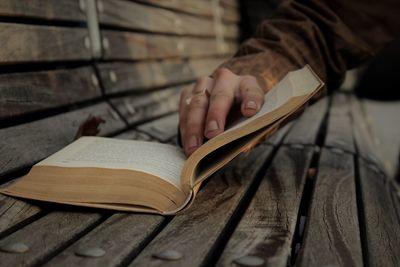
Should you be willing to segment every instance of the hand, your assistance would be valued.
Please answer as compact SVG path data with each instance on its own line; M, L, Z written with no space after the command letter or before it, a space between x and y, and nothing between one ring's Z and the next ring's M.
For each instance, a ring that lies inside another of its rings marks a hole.
M237 107L241 114L247 117L253 116L258 112L262 105L264 100L264 92L259 85L255 77L250 75L236 75L226 68L221 68L214 73L213 78L207 77L199 79L195 85L182 91L179 106L179 122L182 142L184 150L187 156L191 154L204 142L205 138L213 138L224 131L228 116L232 114L233 108Z

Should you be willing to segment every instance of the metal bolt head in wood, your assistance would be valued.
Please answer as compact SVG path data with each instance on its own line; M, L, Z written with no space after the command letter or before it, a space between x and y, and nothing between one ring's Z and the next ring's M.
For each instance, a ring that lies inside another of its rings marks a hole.
M233 262L238 265L241 266L259 266L263 265L265 261L261 258L257 256L247 255L245 256L244 256L234 260Z
M99 13L102 13L104 11L104 7L103 2L99 0L98 2L97 0L97 9Z
M85 12L86 8L86 0L79 0L79 9L83 12Z
M77 256L93 258L98 257L102 257L106 253L104 249L97 247L94 247L90 248L80 249L76 251L75 252L75 253Z
M92 74L91 76L92 84L97 87L99 84L99 82L95 74Z
M12 243L10 244L5 244L0 246L0 251L11 253L24 253L28 251L30 247L23 243Z
M339 148L331 148L331 151L334 153L339 154L343 154L344 152L345 151Z
M103 48L106 50L108 50L110 46L110 44L108 38L104 37L102 40Z
M84 39L84 45L87 50L90 50L91 46L91 44L90 40L88 36L87 35Z
M303 149L304 147L304 145L302 144L291 144L290 147L294 149Z
M179 252L175 250L165 250L158 253L154 254L153 253L153 257L158 259L170 261L175 261L180 259L183 257L182 253Z
M112 82L115 83L117 82L118 78L115 72L114 71L110 71L109 73L109 77Z

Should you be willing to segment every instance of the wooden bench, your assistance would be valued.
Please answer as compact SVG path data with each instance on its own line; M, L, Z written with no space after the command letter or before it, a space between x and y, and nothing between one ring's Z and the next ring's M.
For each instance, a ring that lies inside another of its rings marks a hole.
M228 266L285 266L292 264L303 266L384 266L396 266L400 260L398 249L400 245L400 203L398 185L387 176L384 162L377 156L371 122L366 119L365 103L348 94L337 93L314 104L298 119L286 126L265 142L246 155L242 155L216 174L204 185L192 207L180 215L167 217L71 207L17 199L0 195L0 262L2 266L207 266L211 265ZM20 6L11 0L0 3L0 34L2 38L0 86L0 178L2 183L23 175L33 164L64 146L73 140L79 127L89 115L102 118L99 135L120 138L176 143L177 105L180 89L200 76L206 75L232 53L236 46L238 7L234 1L158 1L152 0L130 1L47 1L35 0ZM96 33L93 29L93 12L97 15L99 51L95 49Z

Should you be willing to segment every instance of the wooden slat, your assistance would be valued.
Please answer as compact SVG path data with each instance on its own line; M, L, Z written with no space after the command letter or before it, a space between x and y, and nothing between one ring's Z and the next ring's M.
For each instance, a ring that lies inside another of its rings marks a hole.
M107 103L100 103L93 106L70 112L21 125L0 129L0 156L0 176L22 168L30 166L60 149L69 143L72 142L79 127L88 117L89 115L96 116L103 118L106 122L100 126L100 131L99 135L108 135L125 127L124 123Z
M16 243L22 243L28 246L29 250L24 253L12 253L0 252L1 263L5 266L31 266L37 264L39 264L56 251L69 244L72 240L76 238L83 232L92 227L101 219L101 215L97 213L69 212L54 212L28 225L20 230L0 240L0 246Z
M38 18L37 19L53 20L68 21L81 22L86 21L86 15L85 11L80 10L79 1L63 0L2 0L0 3L0 16L7 17Z
M354 138L357 148L357 155L362 158L373 164L382 170L385 170L384 165L380 158L378 157L379 153L379 149L377 149L375 144L372 139L369 127L367 125L365 117L362 108L361 104L355 97L351 97L350 102L352 121L352 129Z
M294 123L292 130L288 134L284 141L284 144L296 144L311 145L315 144L316 139L318 130L321 126L322 120L323 120L328 108L328 98L323 98L317 102L307 108L301 116Z
M355 153L355 148L353 140L351 125L351 121L349 104L347 96L343 94L334 94L331 107L329 111L328 126L328 134L325 140L325 146L330 147L337 148L353 154Z
M99 12L99 20L101 24L121 27L129 29L139 30L143 30L160 33L167 33L187 35L210 36L215 36L213 20L208 18L200 18L185 14L181 14L164 9L153 7L132 2L124 1L109 0L101 2L103 3L102 12Z
M162 225L166 218L161 216L138 214L124 214L116 213L109 218L99 226L64 251L49 262L45 266L120 266L128 260L138 254L155 233ZM95 258L81 257L76 255L77 252L92 248L101 248L107 253L102 257Z
M111 102L113 105L128 122L130 124L136 124L157 117L173 112L177 111L180 94L181 87L175 87L167 89L153 93L141 96L135 95L111 99Z
M102 35L109 41L104 53L104 59L113 60L132 60L155 59L178 57L192 57L219 56L232 54L236 49L236 44L229 42L225 43L227 47L225 51L218 51L215 39L196 38L182 37L164 36L149 34L143 34L128 32L119 32L106 30L102 30Z
M221 239L225 230L229 228L236 209L254 180L256 175L272 150L270 146L265 145L256 148L246 156L241 156L226 167L217 175L212 177L204 188L200 191L193 204L188 210L173 218L172 220L163 230L139 255L129 266L206 266L211 263L206 262L213 252L220 253L217 244ZM184 255L180 260L167 262L155 258L151 255L170 249L180 252Z
M362 251L360 237L359 222L357 212L354 159L352 154L344 153L339 154L329 149L322 149L320 159L318 166L318 175L316 179L307 220L307 226L304 239L301 250L299 259L296 263L297 266L363 266Z
M20 200L0 194L0 236L6 233L11 229L32 218L39 214L41 210L38 206L33 205L24 201Z
M365 111L367 123L373 136L373 140L376 146L380 150L376 152L380 154L386 170L389 176L392 177L396 174L396 168L399 162L400 134L400 120L399 116L400 112L400 101L383 101L363 100L362 105Z
M368 266L397 266L400 261L399 246L400 248L400 239L398 238L400 234L400 220L399 215L396 211L395 204L390 196L390 189L387 185L386 177L372 164L362 159L358 159L359 169L359 178L363 218L361 221L363 225L362 234L363 247L365 247L367 251L364 252L366 262L363 262Z
M172 114L164 117L138 126L137 129L145 133L162 142L166 142L170 140L176 136L177 135L179 118L179 114L178 113L174 113Z
M119 134L116 136L114 137L121 139L133 140L152 141L158 141L158 140L147 134L139 131L135 129L131 129L127 131L122 132L124 133Z
M158 6L170 9L184 12L196 15L200 15L210 17L214 16L213 15L211 2L207 1L203 1L183 0L162 1L156 0L138 0L136 1L141 2L147 4L151 4L155 6Z
M240 16L238 3L237 2L225 1L221 1L220 5L221 5L222 14L222 18L224 21L232 23L236 23L240 21Z
M287 266L296 225L298 211L300 206L300 202L306 179L307 171L311 161L313 153L313 149L308 147L304 149L294 149L287 147L281 147L278 151L261 182L259 188L225 248L217 266L234 266L234 261L244 256L256 256L263 259L266 262L261 266Z
M0 75L0 120L7 118L57 107L60 107L99 97L102 95L94 71L91 67L80 67L80 68L56 70L52 71L29 72L6 74Z
M90 50L85 47L85 39L88 35L88 31L84 28L71 28L59 27L23 25L10 23L0 23L0 44L2 48L0 51L0 64L35 62L64 61L79 60L89 60L91 56Z
M106 94L116 93L128 91L139 91L148 90L155 87L171 85L184 82L189 82L201 76L208 76L218 65L222 63L222 59L215 58L217 59L194 59L186 61L178 59L174 60L165 60L158 62L119 63L102 63L98 65L100 71L100 75Z

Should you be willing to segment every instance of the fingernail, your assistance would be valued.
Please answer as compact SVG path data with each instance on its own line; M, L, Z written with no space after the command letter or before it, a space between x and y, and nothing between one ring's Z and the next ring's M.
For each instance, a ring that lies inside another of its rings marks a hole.
M246 109L251 109L256 110L257 108L257 104L253 101L248 101L246 104Z
M193 148L198 146L198 142L196 136L191 136L188 142L188 148Z
M219 129L218 124L215 120L213 120L209 122L207 128L207 132L214 131Z

